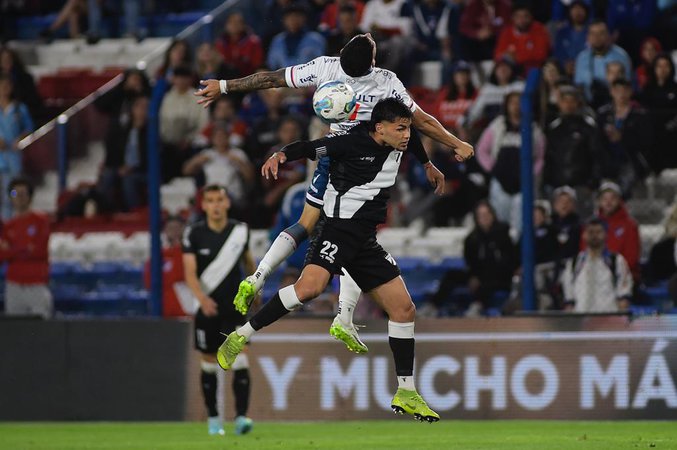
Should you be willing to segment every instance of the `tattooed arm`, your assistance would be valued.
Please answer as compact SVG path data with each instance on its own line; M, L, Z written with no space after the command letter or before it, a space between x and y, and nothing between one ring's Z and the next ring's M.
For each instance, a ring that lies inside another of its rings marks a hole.
M228 92L237 92L259 90L287 86L285 79L285 69L283 68L276 71L268 71L256 73L243 78L228 80L217 80L213 79L200 81L200 85L205 86L194 94L199 97L198 103L206 107L218 98L222 94L220 85L221 81L225 81Z

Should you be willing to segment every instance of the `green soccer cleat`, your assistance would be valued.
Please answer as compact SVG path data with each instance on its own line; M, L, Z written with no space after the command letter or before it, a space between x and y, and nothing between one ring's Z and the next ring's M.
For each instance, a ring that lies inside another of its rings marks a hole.
M243 416L236 417L234 422L235 432L236 435L241 435L246 434L252 430L253 426L253 422L250 418Z
M415 390L406 390L399 387L391 402L391 407L394 413L399 414L403 414L405 413L413 415L415 419L423 422L427 422L431 423L439 421L440 417L436 412L429 408L427 404Z
M245 280L241 281L236 295L233 302L235 307L237 311L244 315L246 315L253 300L257 292L255 287L253 277L249 275Z
M220 367L226 371L230 369L236 358L242 351L247 341L245 337L238 335L236 331L229 334L223 344L219 348L217 352L217 360Z
M348 350L360 354L366 353L369 351L367 346L360 340L356 327L352 324L348 326L343 325L337 316L335 317L329 331L330 335L336 339L343 342L346 346Z

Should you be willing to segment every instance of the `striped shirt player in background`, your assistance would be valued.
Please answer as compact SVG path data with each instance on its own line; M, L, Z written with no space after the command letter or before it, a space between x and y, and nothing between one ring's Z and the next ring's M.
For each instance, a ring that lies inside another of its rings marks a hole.
M230 333L246 321L245 316L235 310L232 301L243 273L243 266L248 272L256 266L249 250L249 230L247 224L228 218L230 203L225 187L218 185L209 185L204 188L201 206L207 218L186 228L182 241L185 280L190 290L199 302L200 306L195 316L195 348L202 353L201 364L201 382L203 394L208 413L208 434L224 435L224 431L217 407L217 394L218 390L216 351L224 340L221 332ZM236 410L235 427L236 434L245 434L252 428L252 420L246 417L249 402L250 386L249 365L246 353L241 353L233 365L233 389Z
M225 370L230 368L253 334L320 295L334 275L347 272L361 289L369 293L387 314L389 343L394 359L398 388L391 402L393 412L410 414L420 421L437 422L440 416L429 407L416 390L413 377L415 346L414 331L415 309L395 259L381 247L376 238L376 227L385 222L390 188L394 186L403 153L408 149L412 113L408 105L395 98L386 98L375 104L371 122L357 125L347 132L337 132L319 140L295 142L286 146L283 151L274 153L263 166L262 172L265 177L276 174L281 163L306 158L315 160L326 155L330 157L329 180L324 197L323 211L326 218L309 249L303 271L296 283L281 289L243 326L230 334L217 353L218 364Z
M299 88L316 87L328 81L341 81L350 85L356 93L358 103L355 113L348 122L331 125L331 131L347 130L362 122L370 120L373 107L378 101L392 96L403 101L413 114L413 127L442 144L453 149L457 160L461 161L473 157L473 147L450 133L434 118L419 108L409 95L402 83L393 72L375 67L376 44L369 33L356 36L342 48L340 57L320 57L301 65L289 67L272 72L260 72L244 78L231 80L208 80L200 82L205 87L194 94L202 98L197 102L207 106L224 93L247 91L281 87ZM297 222L279 234L259 264L255 272L241 283L235 302L240 311L246 312L250 303L263 286L267 278L312 232L319 219L328 178L329 158L321 158L309 187L303 212ZM342 276L340 281L339 312L330 329L331 334L345 343L349 350L364 354L368 349L361 341L352 321L353 312L361 293L356 283L348 276ZM408 148L424 166L427 178L434 187L437 194L443 194L445 176L430 162L417 133L413 129Z
M45 319L53 317L53 300L49 287L49 265L48 245L50 233L49 218L44 214L32 211L30 207L33 195L33 185L25 178L15 178L8 184L8 194L14 216L4 224L0 238L0 263L7 263L5 295L5 314L10 315L38 315Z

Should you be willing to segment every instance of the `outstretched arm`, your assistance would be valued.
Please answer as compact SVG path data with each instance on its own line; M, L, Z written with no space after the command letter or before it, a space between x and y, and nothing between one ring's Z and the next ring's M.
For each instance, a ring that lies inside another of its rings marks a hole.
M463 161L468 159L474 155L474 151L473 146L461 140L448 131L440 124L438 120L418 107L414 112L413 123L414 127L424 134L446 146L451 147L456 154L455 156L458 161Z
M200 83L204 87L193 94L201 98L198 103L206 107L218 98L219 96L228 92L239 92L266 89L287 86L285 79L285 69L283 68L276 71L269 71L259 72L242 78L230 80L219 80L213 79L205 80L201 80Z

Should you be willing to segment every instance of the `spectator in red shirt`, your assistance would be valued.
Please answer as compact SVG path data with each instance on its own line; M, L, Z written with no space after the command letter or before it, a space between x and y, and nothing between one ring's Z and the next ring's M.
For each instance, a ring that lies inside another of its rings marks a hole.
M5 314L10 315L38 315L46 319L53 315L53 300L48 285L49 277L48 244L50 232L48 219L46 215L32 211L30 207L34 189L28 180L21 178L16 178L9 183L8 192L14 211L12 219L5 223L0 236L0 262L7 262L5 297Z
M606 244L609 251L620 254L624 257L632 273L634 281L638 281L640 274L640 240L637 221L630 215L622 201L620 185L609 181L602 183L598 191L599 217L608 224L607 233Z
M250 75L263 64L264 58L264 54L261 41L258 36L249 30L242 14L238 13L233 13L228 18L224 27L224 34L216 41L216 47L223 57L227 64L231 65L239 77Z
M503 28L510 20L510 0L469 0L461 15L460 26L462 58L471 61L491 60L497 37Z
M644 88L649 80L655 58L663 51L660 41L653 37L647 37L642 43L640 49L640 58L641 62L636 70L636 79L640 89Z
M335 30L339 25L339 16L342 9L348 7L354 9L356 15L357 23L360 22L364 8L364 2L357 0L334 0L326 5L322 13L319 26L320 30Z
M526 70L537 67L541 67L547 58L550 50L550 40L548 32L544 25L539 22L535 21L531 12L526 6L518 5L513 8L512 19L512 26L504 27L500 34L494 55L494 59L498 60L506 56L512 58L515 62Z
M438 112L437 116L440 121L446 128L451 130L455 133L459 132L460 124L465 114L472 104L477 94L477 90L474 85L471 79L470 68L469 64L464 61L460 61L454 66L453 71L447 86L445 86L440 90L438 98Z
M170 216L165 221L163 232L162 269L162 282L163 290L162 313L163 317L185 317L193 314L197 308L196 301L185 284L181 240L185 226L184 220L178 216ZM150 288L150 264L146 263L144 274L146 286Z

